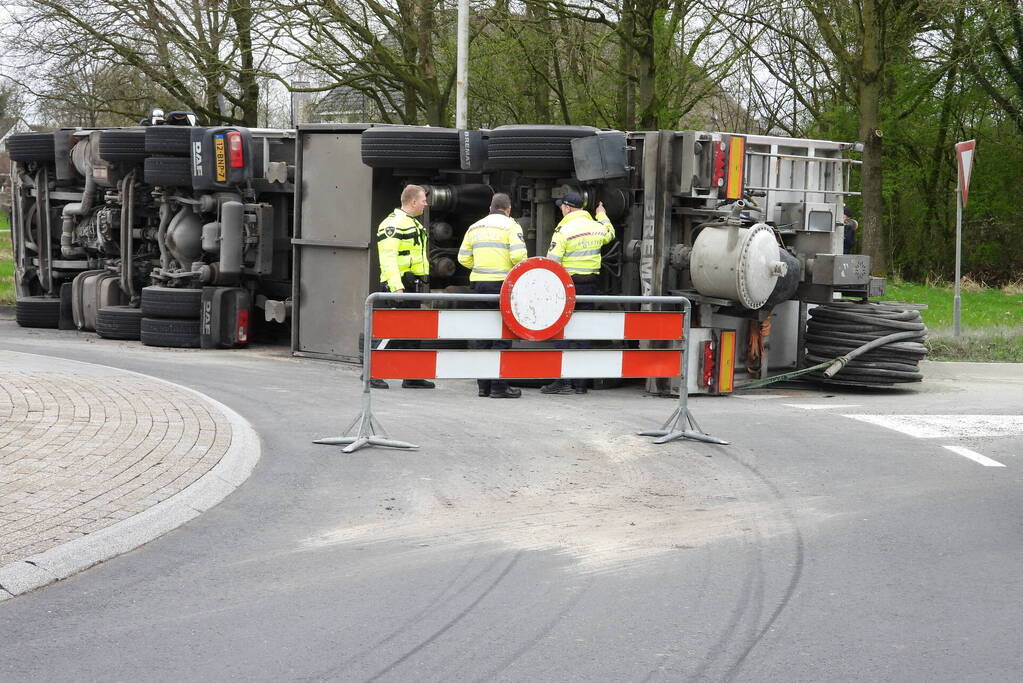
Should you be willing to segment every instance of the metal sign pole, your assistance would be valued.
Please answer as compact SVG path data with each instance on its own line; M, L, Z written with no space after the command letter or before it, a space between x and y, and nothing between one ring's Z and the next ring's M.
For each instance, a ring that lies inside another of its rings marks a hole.
M959 337L961 330L961 300L960 291L961 269L961 246L962 216L963 208L962 204L961 181L961 173L957 181L956 196L957 200L956 227L955 258L955 276L953 306L953 331L954 337Z

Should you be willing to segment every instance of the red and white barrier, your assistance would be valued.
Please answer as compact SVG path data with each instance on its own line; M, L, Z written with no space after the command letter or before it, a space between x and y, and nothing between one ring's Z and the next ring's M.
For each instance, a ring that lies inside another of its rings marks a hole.
M376 338L407 339L494 340L520 338L507 326L500 310L452 310L382 309L374 311L371 334ZM683 340L685 318L678 312L639 312L575 311L561 331L549 338L569 340Z
M722 445L728 442L702 433L687 407L686 359L689 355L689 300L683 297L586 297L587 303L595 300L612 304L665 304L682 306L681 312L644 312L574 311L576 298L571 278L561 265L543 258L530 258L513 267L499 295L401 294L374 293L367 297L363 339L363 411L350 423L343 436L320 439L315 443L343 445L346 453L365 446L379 445L397 448L417 448L412 444L391 439L372 416L370 379L433 379L620 378L679 377L679 406L661 428L639 433L658 437L657 444L683 437ZM527 350L371 350L371 339L484 340L519 339L529 341L562 340L649 340L682 342L672 349L556 350L543 349ZM491 301L499 298L500 310L466 310L374 309L377 300Z
M681 371L681 352L677 350L566 350L447 351L384 350L374 351L371 366L371 377L375 379L431 379L482 378L505 379L542 378L621 378L678 377Z

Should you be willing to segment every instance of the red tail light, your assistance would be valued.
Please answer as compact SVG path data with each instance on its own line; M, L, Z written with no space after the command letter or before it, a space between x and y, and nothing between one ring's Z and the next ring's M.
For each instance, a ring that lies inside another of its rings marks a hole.
M228 148L228 158L230 167L235 168L240 168L244 166L243 149L243 142L241 133L233 131L226 134Z
M713 341L707 341L702 343L702 366L701 387L708 387L712 384L715 371L715 351Z
M248 339L249 319L249 310L245 308L238 310L236 323L237 329L237 339L238 343L247 343Z
M713 145L712 174L712 187L718 188L725 186L726 164L727 159L725 142L720 141L715 141Z

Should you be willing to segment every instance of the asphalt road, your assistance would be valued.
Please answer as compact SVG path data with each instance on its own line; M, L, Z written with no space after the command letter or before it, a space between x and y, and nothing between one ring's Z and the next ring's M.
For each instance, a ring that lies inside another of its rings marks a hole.
M628 388L579 396L544 396L529 388L517 402L477 398L471 381L447 382L433 392L396 389L373 393L378 417L395 438L421 443L419 451L362 450L350 456L311 440L337 434L358 410L357 370L336 364L291 358L283 351L167 352L65 332L30 332L0 321L0 348L107 364L182 383L228 405L250 421L262 435L263 456L250 480L214 509L139 549L43 589L0 603L0 680L687 681L999 681L1019 679L1023 540L1023 417L1023 369L1013 366L927 364L925 384L894 392L824 391L790 387L725 398L696 398L690 405L706 432L733 441L729 447L687 442L656 446L633 432L662 423L675 404Z

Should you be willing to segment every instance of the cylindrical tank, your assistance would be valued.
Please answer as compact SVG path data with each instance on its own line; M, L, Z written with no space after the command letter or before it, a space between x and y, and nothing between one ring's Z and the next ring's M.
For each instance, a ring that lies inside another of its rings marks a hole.
M786 272L788 266L781 260L779 246L772 229L767 224L759 223L746 229L734 226L704 228L696 238L690 259L690 273L696 290L702 295L736 300L749 309L760 309L772 294L778 277Z

